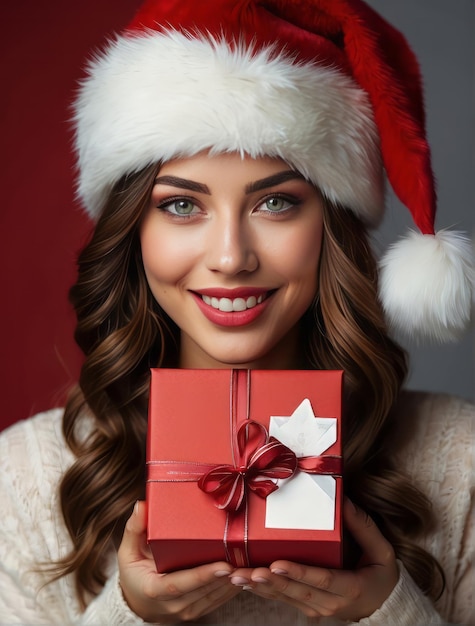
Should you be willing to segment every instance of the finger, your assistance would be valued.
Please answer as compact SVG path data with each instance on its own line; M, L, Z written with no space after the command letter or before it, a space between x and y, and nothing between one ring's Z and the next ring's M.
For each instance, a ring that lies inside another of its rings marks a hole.
M342 597L357 597L359 589L359 582L353 571L327 569L329 568L318 568L290 562L286 561L275 561L270 568L270 577L266 575L264 570L255 570L252 576L253 580L259 582L264 578L280 590L286 586L286 581L291 580L305 585L322 593L318 595L318 603L325 603L326 599L325 594L331 594ZM286 593L294 595L300 591L291 586L287 589Z
M258 584L253 584L251 589L248 589L248 591L265 599L279 601L295 608L308 617L313 619L318 618L324 614L319 611L317 606L313 606L304 603L290 596L280 593L270 585ZM313 622L318 624L318 621Z
M196 568L163 574L155 578L153 582L153 590L149 588L148 593L162 600L167 600L179 597L196 591L198 595L196 597L213 589L225 585L229 585L229 576L232 570L228 563L222 562L207 564Z
M335 585L332 578L324 581L316 575L315 581L325 586L324 590L314 584L310 584L301 580L294 580L290 575L291 567L289 567L289 573L287 576L281 575L274 575L270 581L266 586L269 585L279 594L286 598L290 598L308 607L316 608L330 605L335 606L339 605L343 595L334 593L328 588L333 588ZM306 576L307 580L312 578L312 576ZM296 566L300 568L303 566Z
M344 520L348 529L363 551L363 555L362 564L387 565L395 561L394 551L391 545L382 534L377 526L369 515L353 503L347 498L345 498L343 508Z
M323 587L332 586L334 582L328 579L323 580L322 575L327 571L308 567L285 561L278 561L270 566L282 574L273 574L268 568L255 568L251 574L251 591L261 597L283 601L293 606L302 612L308 617L314 618L326 615L331 615L342 605L346 602L342 596L318 588L311 583L320 583ZM336 581L336 589L341 583L341 593L348 586L341 581ZM354 573L349 573L352 577Z
M222 585L215 589L207 591L205 595L201 595L195 599L190 595L186 596L189 605L181 611L181 618L185 621L195 620L204 614L210 613L235 596L242 592L242 589L228 583L227 585Z
M237 590L231 585L227 579L221 579L213 582L189 593L181 595L175 595L175 589L168 590L173 594L169 597L158 594L151 584L146 583L143 595L136 597L133 603L129 602L125 593L124 597L133 611L148 623L170 623L171 619L173 624L186 620L189 612L189 607L194 603L199 601L204 597L215 598L227 595L219 591L225 589L232 593L236 593ZM203 612L209 612L211 609L206 610L206 603L202 603Z
M297 608L307 616L312 618L342 615L358 600L359 592L352 595L340 595L311 586L301 582L298 582L280 575L277 580L274 579L270 584L265 586L261 584L256 585L253 592L268 598L272 597L277 600L281 600Z
M226 590L234 593L236 588L231 585L228 580L215 580L189 592L183 594L179 592L173 587L168 587L164 589L163 593L159 593L155 599L158 604L162 607L164 612L171 615L178 614L183 618L183 613L190 606L195 603L200 601L204 598L211 598L220 597ZM206 600L203 604L207 604Z
M145 558L152 558L151 551L146 540L146 507L145 502L136 501L132 514L128 520L125 527L122 541L119 550L119 560L130 563L142 560Z
M251 583L251 577L253 572L253 568L241 568L236 569L233 571L230 579L232 584L239 587L245 587Z
M158 597L162 600L173 599L200 589L201 593L222 586L219 579L227 579L233 570L227 562L219 562L208 564L191 569L164 574L156 572L155 566L151 552L146 540L146 503L138 501L134 507L134 511L126 524L122 541L118 551L119 563L124 567L145 562L144 558L150 560L154 571L149 571L145 584L148 597Z

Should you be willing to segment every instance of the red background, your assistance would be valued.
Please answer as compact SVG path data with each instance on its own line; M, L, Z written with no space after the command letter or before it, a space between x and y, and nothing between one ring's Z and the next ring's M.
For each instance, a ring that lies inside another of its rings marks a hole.
M70 103L86 57L110 35L128 23L142 0L81 0L75 3L64 0L11 0L0 3L0 67L1 77L0 114L1 151L0 270L0 389L2 401L0 428L43 409L62 404L65 390L76 378L81 360L72 340L74 322L67 300L67 290L74 279L76 255L86 238L90 225L73 199L73 160L71 152ZM454 226L470 233L473 229L473 144L471 140L473 125L473 2L450 3L445 0L369 0L370 4L406 33L422 63L427 93L429 129L440 196L438 226ZM473 400L473 332L456 345L440 346L414 346L411 355L412 366L409 387L451 392ZM390 208L378 238L383 248L411 225L408 211L397 210L398 203L389 197Z
M126 25L140 4L140 0L82 0L78 2L17 0L2 4L1 14L2 32L0 47L2 94L0 98L0 135L2 139L0 231L2 235L0 250L1 286L0 384L2 403L0 414L0 429L17 420L63 402L65 391L77 377L81 355L73 342L74 318L67 299L68 288L74 280L76 255L86 239L90 224L74 198L74 159L71 148L70 104L85 61L91 51L104 43L106 38Z

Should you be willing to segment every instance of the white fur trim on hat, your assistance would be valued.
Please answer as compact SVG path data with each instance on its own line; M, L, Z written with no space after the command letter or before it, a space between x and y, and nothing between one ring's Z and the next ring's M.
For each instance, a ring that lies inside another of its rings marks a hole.
M411 231L409 235L392 245L381 261L380 284L380 296L388 319L393 328L406 335L443 341L457 339L470 320L472 304L472 292L475 281L475 271L473 263L473 249L471 241L461 233L448 231L440 231L434 235L424 235Z
M321 189L327 198L351 209L369 224L376 224L382 215L384 200L383 177L378 134L367 94L350 78L337 69L295 62L290 56L271 48L255 51L240 45L233 46L209 36L188 36L178 32L147 31L139 35L121 36L89 64L88 76L81 85L75 106L76 142L80 170L78 192L90 216L97 220L111 186L125 174L137 171L152 163L209 150L214 153L235 151L255 157L264 155L280 157Z

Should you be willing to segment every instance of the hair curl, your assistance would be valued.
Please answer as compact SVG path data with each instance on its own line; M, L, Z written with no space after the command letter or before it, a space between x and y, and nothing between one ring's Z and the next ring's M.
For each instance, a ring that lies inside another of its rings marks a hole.
M391 458L392 430L395 426L395 406L407 373L406 354L389 336L378 296L378 272L365 227L353 213L337 206L328 206L324 213L324 229L319 274L319 292L314 306L304 317L304 328L308 337L307 352L310 366L317 369L343 369L345 373L345 408L343 437L345 493L373 517L422 591L435 598L441 595L445 585L444 574L438 562L426 551L414 543L414 539L430 529L434 522L430 502L422 492L413 485L405 474L396 468Z
M75 339L85 356L79 380L66 405L63 422L64 437L77 459L61 479L60 496L63 516L74 546L70 554L54 565L54 579L73 573L79 599L85 607L87 594L97 594L105 582L105 555L113 542L117 545L135 500L144 496L149 367L177 366L179 330L156 303L148 287L142 264L138 227L149 202L157 165L125 177L114 187L89 242L78 258L78 279L69 294L77 316ZM431 524L430 503L390 462L388 434L394 405L406 374L405 354L388 336L377 296L377 272L364 227L352 213L330 205L324 210L324 232L319 273L319 294L302 321L302 337L309 368L345 370L345 419L344 444L346 493L372 515L422 590L434 596L441 588L440 569L436 560L412 541Z

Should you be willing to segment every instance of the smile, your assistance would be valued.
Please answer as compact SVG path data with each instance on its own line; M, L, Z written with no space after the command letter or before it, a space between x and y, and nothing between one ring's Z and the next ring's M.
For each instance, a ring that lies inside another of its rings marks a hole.
M197 292L191 292L199 308L207 319L218 326L233 327L245 326L252 323L262 315L276 290L275 289L251 288L224 289L213 288L201 290Z
M223 298L211 297L207 295L202 295L201 297L206 304L222 312L241 312L253 308L264 300L264 295L250 296L247 298L240 297L232 299L224 297Z

